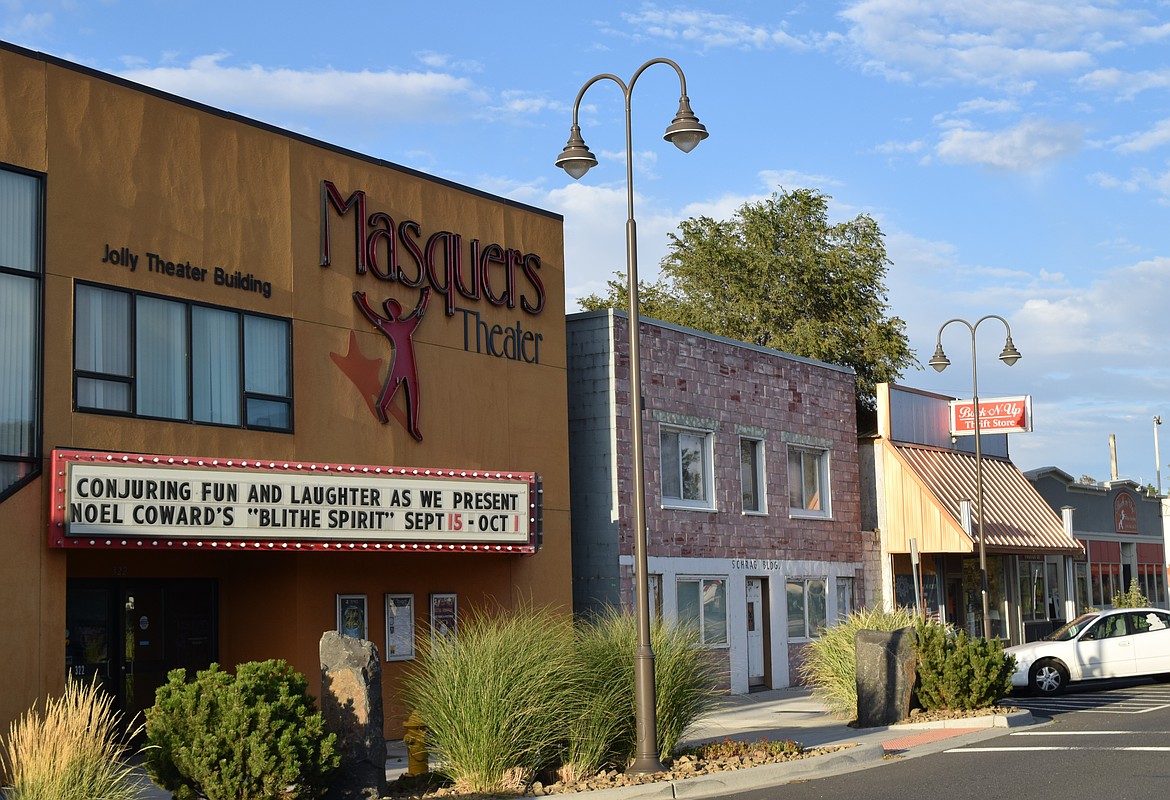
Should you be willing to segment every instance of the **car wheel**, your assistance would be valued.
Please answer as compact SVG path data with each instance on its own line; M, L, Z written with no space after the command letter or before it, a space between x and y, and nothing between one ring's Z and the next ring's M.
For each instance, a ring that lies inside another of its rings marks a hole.
M1062 691L1067 686L1069 678L1067 669L1061 663L1052 660L1040 661L1031 668L1029 679L1029 686L1033 693L1043 695L1055 695Z

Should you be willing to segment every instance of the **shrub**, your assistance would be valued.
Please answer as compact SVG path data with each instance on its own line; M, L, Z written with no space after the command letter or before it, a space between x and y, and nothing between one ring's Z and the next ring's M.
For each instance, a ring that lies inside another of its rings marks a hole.
M1133 578L1130 583L1128 591L1115 593L1112 598L1112 606L1115 608L1133 608L1148 607L1150 603L1149 599L1142 593L1137 579Z
M871 608L856 610L835 625L822 631L819 637L805 647L803 661L798 669L798 676L802 683L809 686L830 711L843 718L856 718L857 708L855 635L862 630L894 631L915 625L917 617L912 609L901 607L889 610L876 606Z
M2 750L2 764L8 800L78 800L84 798L101 798L105 800L131 800L140 796L144 781L127 761L131 740L141 728L122 733L122 715L112 708L112 698L95 683L83 684L70 679L66 681L64 693L58 698L47 698L43 713L38 712L35 705L11 725Z
M634 657L637 645L637 627L634 615L609 610L577 626L577 676L571 696L576 713L570 732L565 761L575 771L588 775L603 767L624 768L635 756L637 740L634 686ZM656 742L660 759L668 759L688 729L711 710L715 702L717 682L713 664L701 644L699 632L694 626L669 625L656 620L651 627L651 645L655 659Z
M566 615L525 607L509 613L474 612L460 619L458 639L437 636L423 646L404 679L403 695L409 706L418 712L427 726L427 741L439 772L452 780L459 791L488 793L515 790L556 759L570 722L563 696L573 652L572 620Z
M193 682L187 682L185 669L171 670L167 682L157 690L155 706L146 713L146 766L153 780L180 800L193 800L199 796L212 800L249 800L253 798L316 798L324 794L328 778L340 763L335 734L326 732L322 715L316 711L304 678L281 659L239 664L235 676L220 670L218 663L198 672Z
M1004 653L1002 641L968 637L962 629L956 632L938 623L918 623L916 650L918 675L917 698L926 710L952 709L963 710L987 708L1010 692L1015 658Z

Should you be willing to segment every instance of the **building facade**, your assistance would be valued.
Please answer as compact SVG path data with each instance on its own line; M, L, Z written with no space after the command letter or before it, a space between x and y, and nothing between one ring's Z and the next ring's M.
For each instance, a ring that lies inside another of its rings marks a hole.
M283 657L319 690L319 636L332 629L374 641L382 655L387 734L397 733L405 712L398 698L402 672L426 635L457 635L459 615L474 608L508 608L521 599L568 609L571 602L562 221L555 215L15 47L0 46L0 389L0 532L7 549L0 567L0 616L7 640L1 654L0 728L64 683L66 675L101 681L129 714L148 706L167 670Z
M1114 595L1127 591L1134 579L1143 594L1156 606L1167 608L1165 541L1170 534L1170 511L1165 498L1131 480L1116 478L1110 481L1087 483L1077 481L1068 473L1051 466L1028 471L1025 475L1037 491L1056 512L1062 514L1071 533L1084 546L1084 554L1074 563L1074 596L1078 612L1087 608L1111 608Z
M797 681L801 650L824 627L850 611L863 590L853 371L643 318L640 325L648 568L652 610L667 620L698 624L705 642L726 670L728 687L735 692L784 687ZM631 604L633 599L632 481L628 317L619 311L571 314L567 322L574 607L579 614Z
M1073 588L1074 562L1084 551L1058 516L1008 458L1008 434L981 434L982 504L971 437L953 435L948 421L951 397L883 383L877 389L877 430L859 439L867 561L875 593L868 601L924 609L929 615L981 637L984 631L979 536L982 531L987 578L990 635L1013 644L1040 638L1077 614Z

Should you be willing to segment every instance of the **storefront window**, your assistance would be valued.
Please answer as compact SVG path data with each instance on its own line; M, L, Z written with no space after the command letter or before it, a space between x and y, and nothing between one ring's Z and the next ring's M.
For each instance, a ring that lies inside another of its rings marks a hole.
M0 375L4 376L0 384L0 437L0 498L36 472L40 454L40 379L39 375L41 279L41 182L37 177L0 169Z
M708 646L724 646L728 644L726 609L726 581L721 578L679 578L676 584L676 592L679 623L684 624L692 624L700 629L702 642Z
M75 400L77 409L290 432L292 425L290 324L285 320L79 283L75 300Z
M827 625L826 582L822 579L788 579L786 583L788 622L788 636L789 640L815 638Z

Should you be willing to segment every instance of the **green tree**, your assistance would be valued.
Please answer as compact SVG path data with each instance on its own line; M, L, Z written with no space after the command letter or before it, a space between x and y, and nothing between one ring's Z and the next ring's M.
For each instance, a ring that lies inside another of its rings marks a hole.
M856 374L859 407L873 408L876 384L896 380L903 369L915 363L900 317L888 317L884 279L889 263L881 230L870 216L862 214L847 222L829 224L827 209L829 197L815 190L800 189L778 193L763 201L746 203L727 221L703 216L682 221L679 234L670 234L669 252L662 261L659 282L639 285L640 312L645 316L817 360L852 367ZM608 282L608 296L590 295L580 302L582 309L628 308L628 293L623 274Z

